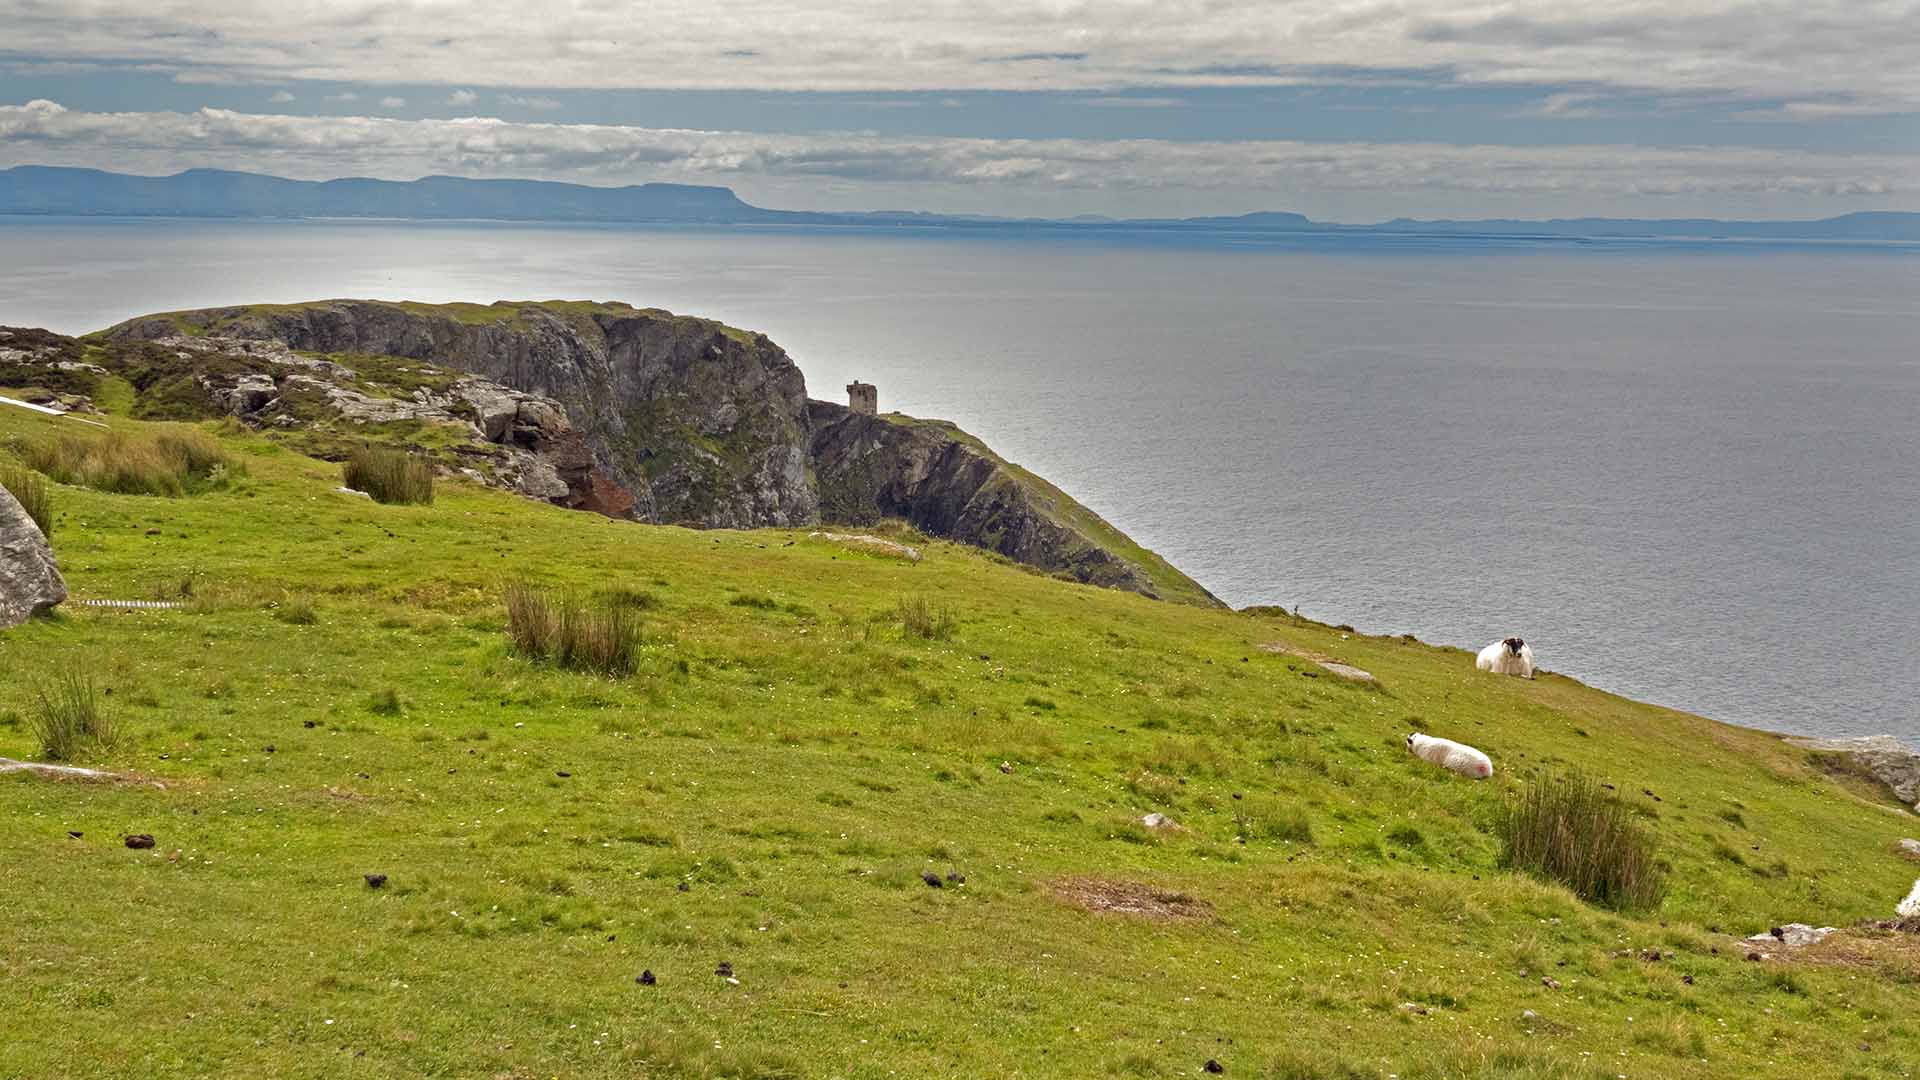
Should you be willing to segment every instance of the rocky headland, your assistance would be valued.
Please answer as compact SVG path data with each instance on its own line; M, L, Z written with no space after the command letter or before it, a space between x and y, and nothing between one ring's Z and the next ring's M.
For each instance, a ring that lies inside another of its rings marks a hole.
M946 422L860 413L808 396L803 374L770 338L709 320L616 303L540 302L435 305L335 299L303 304L214 308L137 317L80 340L35 330L0 331L0 383L33 387L53 407L91 409L98 400L126 397L129 414L148 419L231 418L281 435L303 451L337 459L358 441L387 441L430 453L451 471L553 503L647 523L713 528L784 527L903 519L928 535L981 547L1043 572L1153 597L1212 605L1219 602L1196 583L1044 480L998 457L981 441Z

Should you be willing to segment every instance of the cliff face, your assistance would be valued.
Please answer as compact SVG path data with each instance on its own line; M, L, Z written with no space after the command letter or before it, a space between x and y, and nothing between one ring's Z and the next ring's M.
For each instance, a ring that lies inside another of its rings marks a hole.
M1220 602L1196 583L1042 479L1001 459L982 443L950 423L902 416L858 414L836 403L810 402L813 460L825 512L853 522L869 517L901 517L925 532L998 552L1013 560L1086 583L1136 592L1151 597L1214 605Z
M770 339L706 320L613 304L564 302L431 305L343 300L181 312L133 319L93 337L108 346L154 343L171 354L271 353L282 368L357 365L389 374L405 362L467 372L499 390L550 399L585 452L568 450L553 424L524 424L538 409L509 403L490 408L462 383L414 388L412 404L474 417L479 433L496 444L553 432L533 457L555 467L560 501L652 522L740 528L904 518L926 533L986 548L1021 563L1080 581L1189 603L1218 604L1203 588L1048 483L998 457L980 441L945 422L854 414L841 405L807 400L801 371ZM248 388L219 374L211 391L225 410L257 424L272 421L273 410L254 405L286 398L285 373L278 382ZM380 417L337 387L325 394L340 412Z
M814 489L807 472L807 423L804 379L790 358L763 335L745 333L712 321L613 304L421 305L346 300L306 304L203 310L135 319L104 332L107 340L140 340L184 335L283 343L295 351L408 358L455 369L558 401L589 447L596 465L634 498L632 516L648 522L743 528L808 524L817 516Z

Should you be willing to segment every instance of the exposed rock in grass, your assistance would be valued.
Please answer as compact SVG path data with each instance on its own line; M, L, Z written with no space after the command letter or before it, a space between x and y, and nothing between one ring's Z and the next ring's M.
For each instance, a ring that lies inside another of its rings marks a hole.
M1379 683L1378 678L1369 672L1326 655L1290 645L1284 642L1270 642L1258 646L1261 650L1271 653L1292 656L1310 661L1330 673L1347 680L1365 683Z
M1920 811L1920 753L1888 734L1841 739L1789 738L1789 744L1823 754L1841 754L1888 788L1896 798Z
M1090 912L1120 914L1156 920L1206 919L1212 917L1212 905L1184 893L1162 889L1141 882L1093 877L1070 877L1054 881L1047 887L1056 898Z
M16 626L64 601L67 597L66 587L46 538L22 505L6 488L0 486L0 631Z
M1897 850L1903 857L1920 862L1920 840L1909 838L1902 838L1897 845Z
M1141 823L1148 828L1169 830L1179 828L1178 823L1163 813L1154 812L1143 816Z
M134 779L120 774L76 766L36 762L28 762L7 758L0 758L0 774L19 772L28 772L48 778L93 781L124 781Z
M922 556L918 549L901 543L870 535L815 531L808 534L809 538L822 539L854 549L876 554L895 557L918 563Z
M1804 923L1792 923L1771 928L1768 933L1754 935L1744 940L1751 944L1777 945L1789 948L1798 948L1818 943L1834 932L1835 927L1822 927L1816 928Z
M124 839L125 847L137 850L152 849L156 844L155 838L149 834L127 835Z
M388 880L388 876L383 873L368 873L363 876L368 887L372 889L379 889L384 887Z

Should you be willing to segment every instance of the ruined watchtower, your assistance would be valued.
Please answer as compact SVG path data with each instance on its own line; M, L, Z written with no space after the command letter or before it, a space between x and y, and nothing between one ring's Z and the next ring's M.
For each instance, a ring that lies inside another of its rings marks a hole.
M858 414L877 415L877 388L873 385L856 380L845 387L849 397L849 407L852 412Z

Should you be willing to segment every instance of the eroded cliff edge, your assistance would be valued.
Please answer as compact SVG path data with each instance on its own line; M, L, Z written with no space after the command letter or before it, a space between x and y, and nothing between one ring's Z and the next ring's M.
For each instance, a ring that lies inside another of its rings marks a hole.
M96 349L139 344L171 354L252 352L391 373L394 359L447 369L557 405L588 460L571 462L567 498L553 501L652 523L734 528L802 526L820 522L902 517L928 534L980 546L1037 569L1093 584L1191 603L1218 604L1206 590L1044 480L1000 458L977 439L946 422L850 413L845 407L808 399L803 375L785 352L767 337L708 320L614 303L505 301L487 305L335 300L310 303L206 309L139 317L91 336ZM273 422L273 416L225 408L250 423ZM494 439L482 414L474 419L482 437Z

